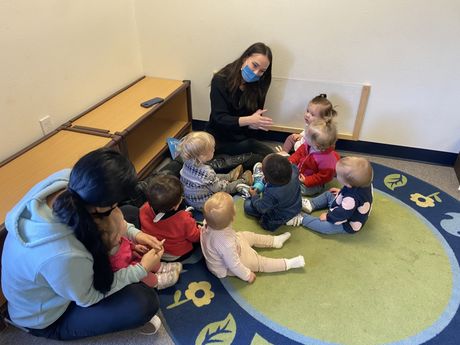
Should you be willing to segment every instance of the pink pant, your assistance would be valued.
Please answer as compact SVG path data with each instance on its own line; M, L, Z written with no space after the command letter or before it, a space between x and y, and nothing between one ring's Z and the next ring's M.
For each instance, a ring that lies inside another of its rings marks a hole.
M268 258L260 255L251 247L268 248L272 248L274 236L257 234L252 232L242 231L244 232L237 232L237 235L241 249L240 258L241 262L253 272L277 272L286 270L285 260L281 258Z

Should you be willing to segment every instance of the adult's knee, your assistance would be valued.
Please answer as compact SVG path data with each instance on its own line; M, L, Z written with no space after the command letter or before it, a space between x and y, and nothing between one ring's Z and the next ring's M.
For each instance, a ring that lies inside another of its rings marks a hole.
M128 290L130 307L131 309L130 313L131 317L135 317L138 324L144 324L150 320L158 311L159 307L159 301L158 296L155 290L142 283L138 283L136 284L132 284L126 287Z

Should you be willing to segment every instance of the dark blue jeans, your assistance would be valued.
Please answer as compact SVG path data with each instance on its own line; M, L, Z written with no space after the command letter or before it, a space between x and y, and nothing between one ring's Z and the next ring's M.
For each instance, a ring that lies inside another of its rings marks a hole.
M142 283L136 283L127 286L121 290L105 298L99 302L89 307L81 307L72 302L62 316L52 324L44 329L29 329L30 333L36 336L62 340L70 340L110 333L140 327L149 321L157 312L159 308L159 303L158 296L155 290Z
M343 224L334 224L327 221L322 221L317 217L312 216L308 214L305 214L302 221L302 225L314 231L324 234L344 234L348 233L344 230ZM313 210L324 209L330 207L334 200L336 196L328 191L310 200Z

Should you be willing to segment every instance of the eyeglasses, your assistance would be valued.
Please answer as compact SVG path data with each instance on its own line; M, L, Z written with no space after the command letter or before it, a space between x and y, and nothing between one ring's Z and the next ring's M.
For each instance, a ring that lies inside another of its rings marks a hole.
M110 215L114 209L118 207L117 203L116 205L112 206L109 210L102 212L92 212L91 215L97 218L104 218L110 216Z

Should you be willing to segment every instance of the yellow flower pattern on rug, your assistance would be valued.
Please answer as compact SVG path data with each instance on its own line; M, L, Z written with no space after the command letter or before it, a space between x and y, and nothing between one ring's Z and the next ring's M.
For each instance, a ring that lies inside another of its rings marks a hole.
M416 203L417 206L425 208L430 207L434 207L435 205L435 201L439 202L443 202L442 201L439 196L438 197L439 192L437 192L426 196L425 196L419 193L414 193L410 195L410 200Z
M202 281L198 282L191 282L188 287L184 294L186 298L180 301L182 294L180 290L176 290L174 294L174 303L168 306L167 305L167 309L171 309L189 301L192 301L196 307L201 307L210 304L212 299L215 295L213 291L211 291L211 284L207 281Z

